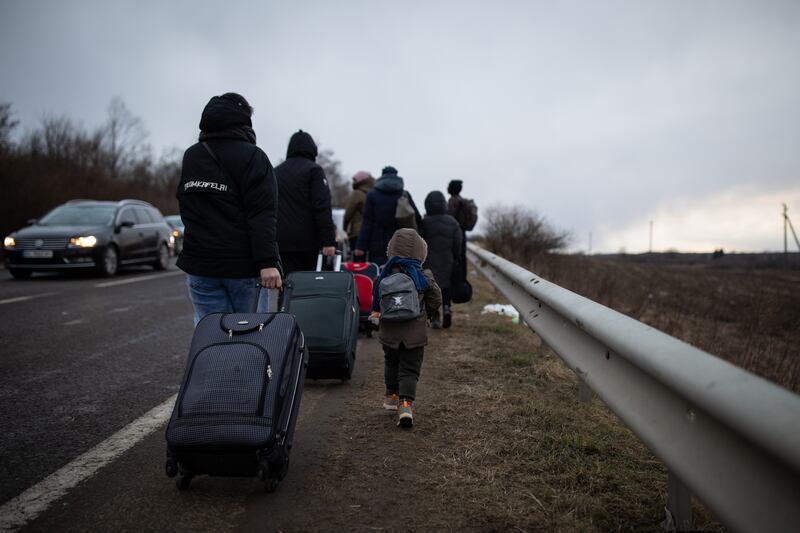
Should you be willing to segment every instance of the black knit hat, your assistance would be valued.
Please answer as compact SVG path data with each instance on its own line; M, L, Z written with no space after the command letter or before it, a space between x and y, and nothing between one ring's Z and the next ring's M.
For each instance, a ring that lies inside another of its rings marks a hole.
M388 165L382 169L382 175L391 174L398 174L398 170L395 167Z
M460 194L462 190L463 182L462 180L451 180L448 185L447 190L449 194L454 195Z
M246 111L249 116L252 116L254 109L245 98L241 95L237 93L230 92L222 95L219 97L221 98L229 100L236 104L238 108L239 107Z

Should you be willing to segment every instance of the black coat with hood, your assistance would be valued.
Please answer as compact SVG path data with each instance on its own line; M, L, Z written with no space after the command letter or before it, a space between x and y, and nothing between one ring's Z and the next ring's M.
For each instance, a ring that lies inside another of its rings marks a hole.
M443 289L450 289L452 282L452 275L454 264L460 260L462 240L462 230L455 218L448 214L448 207L444 194L438 191L432 191L425 199L426 214L422 222L420 234L428 244L428 253L425 266L431 269L438 284Z
M266 154L255 145L256 139L251 122L249 104L239 95L228 93L212 98L203 111L200 124L200 141L187 149L183 158L181 178L177 193L181 217L185 225L184 245L176 266L191 275L227 278L258 277L260 269L279 266L279 255L276 236L277 188L273 168ZM218 164L204 146L205 141L215 154Z
M381 177L376 181L374 187L366 196L361 227L358 240L357 248L368 253L371 261L375 261L382 264L386 258L388 244L398 227L395 215L398 201L404 190L403 178L398 175L398 171L394 167L388 166L383 169ZM418 228L421 223L421 217L410 193L409 199L415 213Z
M291 137L287 151L287 159L275 168L279 192L278 229L278 242L281 252L316 251L325 246L336 246L336 232L331 210L331 194L324 171L315 161L317 154L317 147L310 134L300 130Z

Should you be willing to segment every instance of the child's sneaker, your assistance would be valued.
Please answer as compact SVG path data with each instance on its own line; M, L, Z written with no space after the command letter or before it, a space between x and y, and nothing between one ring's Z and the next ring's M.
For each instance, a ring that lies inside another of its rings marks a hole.
M383 408L387 410L397 410L399 401L398 396L395 392L391 394L386 394L384 399Z
M413 410L414 402L408 399L404 399L399 402L397 409L398 413L398 421L397 426L404 428L409 428L413 426Z
M441 318L438 313L437 314L432 317L431 316L430 324L432 329L441 329L442 325Z

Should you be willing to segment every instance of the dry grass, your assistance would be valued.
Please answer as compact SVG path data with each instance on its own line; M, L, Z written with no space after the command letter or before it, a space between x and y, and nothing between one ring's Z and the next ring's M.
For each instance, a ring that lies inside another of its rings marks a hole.
M324 494L343 510L348 529L495 531L661 531L666 495L666 469L597 399L587 405L577 402L577 383L572 373L553 355L538 347L538 339L526 326L512 324L508 318L479 314L483 304L502 301L485 280L474 278L474 302L456 307L455 326L451 331L432 332L420 383L415 429L410 433L395 428L392 415L377 408L382 390L381 368L375 368L345 407L350 415L342 418L337 436L338 450L327 466L337 486ZM718 528L709 515L698 508L699 529Z
M546 279L648 324L796 392L800 392L800 272L771 269L722 269L701 265L664 265L603 260L580 256L541 256L530 264L532 270Z

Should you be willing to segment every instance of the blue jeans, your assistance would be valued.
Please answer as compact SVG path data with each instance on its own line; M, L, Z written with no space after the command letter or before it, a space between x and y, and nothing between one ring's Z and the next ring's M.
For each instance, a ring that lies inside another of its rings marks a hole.
M194 322L195 326L203 317L209 314L219 312L227 313L252 311L252 305L260 284L259 278L222 278L191 275L187 273L186 282L190 298L194 308ZM257 308L259 312L267 312L267 296L266 291L261 291Z

